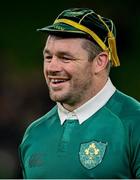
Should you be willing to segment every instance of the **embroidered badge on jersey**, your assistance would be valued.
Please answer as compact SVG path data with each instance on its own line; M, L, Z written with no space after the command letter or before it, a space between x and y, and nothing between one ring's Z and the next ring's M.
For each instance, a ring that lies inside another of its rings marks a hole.
M107 143L99 142L95 141L91 141L91 142L81 144L80 148L79 157L80 155L80 160L83 166L87 168L87 169L91 169L95 167L100 163L101 163L102 160L107 146Z

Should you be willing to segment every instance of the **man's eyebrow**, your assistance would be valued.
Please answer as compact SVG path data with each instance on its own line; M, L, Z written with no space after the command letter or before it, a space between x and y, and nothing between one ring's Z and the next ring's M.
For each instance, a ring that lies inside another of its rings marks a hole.
M74 56L69 52L67 51L60 51L56 53L58 56L62 56L66 55L72 57ZM51 53L48 49L44 49L43 52L43 54L51 54Z
M50 51L48 49L44 49L43 52L43 54L47 54L45 53L50 54Z
M68 56L72 56L73 55L69 52L65 51L61 51L57 53L59 56L68 55Z

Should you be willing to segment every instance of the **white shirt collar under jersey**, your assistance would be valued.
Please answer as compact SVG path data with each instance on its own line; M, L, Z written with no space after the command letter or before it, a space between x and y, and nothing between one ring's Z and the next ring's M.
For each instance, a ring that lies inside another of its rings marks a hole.
M81 106L73 111L71 112L70 112L63 107L60 103L57 103L58 107L58 112L61 123L62 125L66 119L78 119L80 124L84 122L86 120L91 116L97 112L100 108L102 108L114 93L116 89L112 83L109 77L108 80L104 87L97 93L97 95L93 97Z

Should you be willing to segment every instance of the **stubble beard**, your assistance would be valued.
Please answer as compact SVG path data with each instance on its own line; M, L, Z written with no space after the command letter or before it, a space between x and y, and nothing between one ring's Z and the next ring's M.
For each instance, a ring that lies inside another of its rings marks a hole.
M84 98L86 102L86 100L89 96L88 97L84 97L88 94L86 92L88 91L89 87L91 84L91 82L89 82L85 84L76 85L78 84L73 85L73 87L70 87L69 92L66 92L62 94L58 94L54 92L53 91L50 87L49 90L49 94L52 101L59 102L62 104L66 104L72 107L72 106L76 106L78 104L82 103L82 102ZM93 95L89 95L91 96Z
M59 102L63 104L64 103L69 103L69 102L72 97L71 97L69 92L68 92L61 94L57 94L57 91L56 93L54 92L53 91L50 87L49 89L49 93L51 100L55 102Z

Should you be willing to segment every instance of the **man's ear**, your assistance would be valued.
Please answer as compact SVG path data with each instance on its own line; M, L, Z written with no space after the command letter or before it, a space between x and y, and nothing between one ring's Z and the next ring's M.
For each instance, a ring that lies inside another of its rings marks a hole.
M109 61L108 53L106 52L102 52L96 56L95 61L95 73L98 73L103 70L106 69L107 65Z

